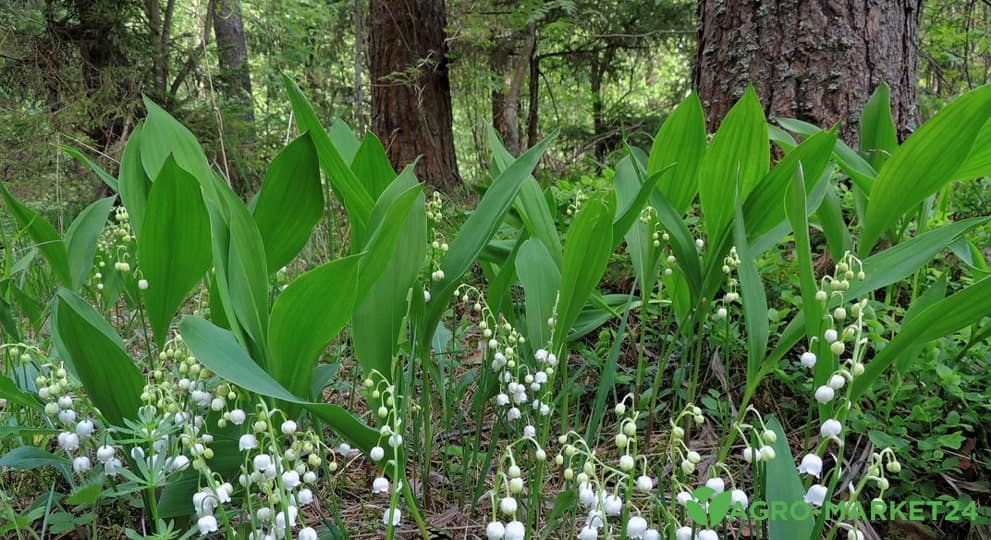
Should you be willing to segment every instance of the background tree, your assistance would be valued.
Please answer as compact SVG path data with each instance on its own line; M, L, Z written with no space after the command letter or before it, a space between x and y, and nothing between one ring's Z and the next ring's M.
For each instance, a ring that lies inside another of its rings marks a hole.
M922 0L890 0L883 2L822 2L818 0L797 0L786 2L740 2L720 0L698 0L699 33L694 78L712 130L749 85L753 84L770 117L793 117L824 126L842 122L841 135L848 142L853 143L859 130L859 112L875 87L883 81L891 87L893 116L903 138L916 124L916 63Z
M438 188L450 189L460 184L454 147L453 120L445 28L446 18L444 0L371 0L369 12L369 54L372 106L372 129L383 141L393 165L399 169L420 157L415 171L420 179Z

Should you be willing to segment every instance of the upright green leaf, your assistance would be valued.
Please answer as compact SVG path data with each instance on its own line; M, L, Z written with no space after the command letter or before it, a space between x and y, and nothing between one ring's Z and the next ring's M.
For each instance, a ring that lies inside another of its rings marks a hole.
M156 180L171 155L178 166L192 176L204 187L207 198L211 200L210 182L214 174L202 149L195 137L190 131L167 112L145 96L144 101L148 113L141 131L140 144L140 157L147 176Z
M392 376L391 362L399 347L398 341L403 327L403 320L409 309L410 290L421 271L426 252L427 230L425 200L411 167L407 167L380 196L370 222L375 231L366 248L368 252L362 262L360 292L352 317L351 336L355 353L366 375L374 369L388 378ZM369 257L375 250L371 243L388 246L391 242L381 241L393 237L391 250L383 252L387 255L378 262ZM412 295L423 295L417 288Z
M836 192L836 187L831 183L826 188L823 201L816 213L818 222L822 229L832 258L837 262L851 248L852 240L850 233L843 215L843 209L839 197Z
M432 299L427 308L426 328L421 336L428 344L438 322L461 278L494 235L503 218L515 199L523 182L528 178L546 149L557 136L556 131L530 149L503 171L487 191L450 245L450 249L442 262L441 267L445 274L443 279L433 285L431 292Z
M87 275L93 269L93 261L99 236L107 222L107 218L113 206L116 197L112 196L94 202L81 212L72 223L67 231L65 240L69 264L73 277L73 288L78 289L85 280Z
M943 187L966 160L982 128L991 116L991 84L970 92L955 100L924 124L895 151L880 172L871 190L858 252L862 255L868 254L884 231L893 226L904 213Z
M675 170L658 183L658 188L676 211L682 215L686 212L699 189L699 168L706 150L706 131L705 120L701 102L697 94L693 92L678 105L665 120L654 138L646 168L649 177L673 164Z
M916 344L928 342L953 333L967 326L978 322L991 313L991 305L986 300L991 297L991 277L988 277L954 294L931 305L916 316L905 322L898 333L867 365L864 374L854 379L851 385L850 399L853 403L862 396L881 375L900 355Z
M877 175L875 169L855 151L841 140L837 140L834 150L834 156L838 165L864 193L870 193L872 185ZM807 137L822 131L820 127L799 120L782 118L777 118L778 122L783 128Z
M296 256L310 238L313 228L319 221L324 209L323 190L321 185L319 165L315 148L308 133L304 133L285 147L272 161L266 174L253 211L253 216L264 243L268 272L274 272L286 265Z
M143 222L148 195L151 188L151 181L146 172L141 159L141 135L143 131L144 121L137 124L128 138L121 160L118 176L118 182L120 197L129 215L129 221L139 243L141 236L141 226Z
M991 176L991 121L988 121L980 131L968 156L964 162L953 176L953 180L967 180L987 176Z
M538 240L531 238L523 243L517 253L515 261L516 272L523 287L526 298L525 306L526 316L527 338L534 348L545 347L551 340L551 330L546 322L552 316L561 282L561 274L553 259L545 246Z
M171 321L188 294L208 269L211 261L209 219L198 182L172 159L167 158L149 194L147 210L142 227L142 237L138 244L138 257L141 272L150 285L144 294L149 321L159 347L165 343Z
M60 289L53 301L52 311L56 314L53 323L53 331L58 347L71 363L78 378L85 388L90 399L112 425L123 426L123 418L134 418L142 402L140 396L146 381L126 351L121 339L100 314L81 298L67 289Z
M764 489L769 507L775 505L785 508L794 508L798 505L804 505L804 488L796 468L787 435L774 415L767 418L766 426L778 436L773 446L777 457L766 463L766 473L764 479ZM785 512L770 515L768 526L770 540L786 540L811 539L815 524L811 512L803 519Z
M530 235L539 239L545 246L558 267L561 263L562 245L550 207L552 203L548 202L536 180L531 175L522 184L518 197L514 203L514 208L518 213ZM488 129L489 141L492 148L493 156L494 175L496 176L512 164L515 158L511 153L506 150L494 128L490 125Z
M307 396L311 386L312 373L321 353L343 328L350 318L357 292L360 256L351 256L327 263L296 278L282 293L273 305L269 330L269 347L271 356L268 371L277 382L297 396Z
M361 143L357 150L351 163L351 168L355 175L363 184L372 198L377 200L382 193L397 176L379 139L373 133L369 132Z
M118 183L116 179L108 173L98 164L92 160L80 150L68 145L57 145L61 150L90 169L106 184L115 191L118 191Z
M903 279L913 273L964 233L987 222L989 218L982 217L967 219L945 225L922 234L869 257L863 261L863 269L865 273L865 281L854 280L846 292L847 298L857 298L867 293Z
M334 118L328 132L330 138L333 144L347 164L352 165L355 158L360 150L361 143L352 129L341 118Z
M813 184L820 179L828 164L837 138L836 131L822 131L809 137L790 152L766 175L760 181L757 188L744 201L744 216L746 220L749 238L754 239L766 233L786 219L783 201L798 167L802 166L805 192L811 191Z
M767 173L770 161L770 147L767 124L762 107L753 88L749 86L746 93L731 109L723 120L701 162L699 174L699 193L705 220L706 231L711 239L720 235L732 219L734 204L739 182L741 195L744 201L761 178Z
M564 261L561 273L561 287L559 295L557 314L553 337L554 351L560 348L588 298L595 289L605 270L612 251L612 221L615 210L615 197L612 191L603 196L595 197L585 202L569 227L564 249Z
M892 116L890 102L890 90L887 84L882 82L877 88L865 104L860 120L860 152L867 157L868 161L875 170L880 170L887 158L898 146L897 132Z
M915 298L906 312L902 323L906 324L921 313L926 309L937 302L945 298L947 287L947 274L943 273L937 281L933 284L922 294ZM918 342L904 351L896 360L896 369L898 373L905 374L912 363L918 360L924 344L924 342Z
M755 377L766 355L769 333L768 310L766 294L756 266L756 259L752 256L747 238L742 205L737 201L734 224L734 242L740 262L738 270L745 325L747 332L748 358L747 365L748 379Z
M261 234L246 206L227 184L215 177L214 182L215 189L221 201L223 216L222 223L214 223L218 218L211 214L211 227L214 237L214 260L218 275L218 285L228 319L236 319L236 326L242 328L252 342L250 349L255 357L265 362L267 357L265 347L268 324L269 288L266 258L258 256L265 251ZM217 260L223 257L223 264Z
M70 287L73 285L73 275L69 264L68 253L65 245L55 228L39 214L14 198L5 185L0 182L0 194L2 194L9 212L14 218L20 228L24 230L39 249L52 269L57 279L63 284Z
M362 238L374 203L369 193L355 175L321 124L312 107L293 80L286 76L284 80L291 102L297 125L300 131L308 131L315 146L320 164L336 193L341 199L351 220L353 238Z
M370 288L389 267L396 249L396 244L403 235L402 227L411 209L417 200L423 200L422 187L414 178L411 166L403 170L404 181L395 185L409 186L400 192L390 191L387 197L380 197L370 219L369 237L365 243L362 251L365 253L361 263L361 272L363 284ZM364 289L358 293L360 299L368 289Z

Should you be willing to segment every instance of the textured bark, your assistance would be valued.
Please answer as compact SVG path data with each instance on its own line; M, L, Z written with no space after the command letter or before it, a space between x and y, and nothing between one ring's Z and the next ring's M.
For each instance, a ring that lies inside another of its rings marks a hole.
M770 118L781 117L797 118L822 126L841 123L841 137L853 145L859 132L859 114L874 88L883 81L891 86L893 118L903 139L917 123L916 91L916 65L922 0L698 0L699 44L695 68L695 83L705 108L710 129L714 129L749 84L753 84Z
M491 63L494 75L498 78L497 83L491 94L493 124L502 139L507 150L516 157L521 153L523 142L519 119L522 92L526 78L534 44L534 25L521 32L510 33L504 36L498 36L491 52Z
M416 168L418 178L437 188L448 190L459 184L453 140L453 122L445 29L445 10L443 0L369 0L369 68L371 84L373 130L383 141L392 164L398 169L420 158Z
M223 97L226 104L236 107L245 121L252 122L254 118L251 83L244 27L239 0L213 0L213 22L219 61L218 89Z

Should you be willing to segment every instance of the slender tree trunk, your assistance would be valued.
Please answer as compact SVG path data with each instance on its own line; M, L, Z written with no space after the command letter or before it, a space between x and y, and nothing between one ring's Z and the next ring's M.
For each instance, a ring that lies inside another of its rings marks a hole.
M420 158L415 169L418 177L436 188L448 190L460 184L453 142L453 120L445 32L445 10L443 0L369 0L369 66L371 85L373 130L383 140L392 163L398 169Z
M539 62L540 58L537 52L537 42L535 34L529 62L529 71L528 88L529 94L527 120L527 138L528 146L532 146L537 143L537 139L539 135L539 79L540 75Z
M227 106L232 106L237 109L244 121L251 123L254 119L253 99L244 27L239 0L215 0L213 4L214 13L213 20L219 63L219 72L218 82L219 90Z
M519 119L521 97L534 44L534 25L530 26L524 30L498 38L491 54L491 63L494 75L498 78L492 92L492 110L493 124L502 139L507 150L516 157L521 153L523 141Z
M916 93L916 65L922 0L768 0L762 1L698 0L699 43L695 69L695 83L705 108L710 129L714 128L749 84L753 84L770 118L781 117L797 118L825 127L841 122L841 137L853 145L859 132L859 113L878 83L885 82L891 86L893 116L903 139L917 122Z
M363 136L366 130L366 117L363 76L365 65L367 38L365 28L366 18L364 5L366 0L354 0L354 8L353 12L355 37L354 56L354 70L353 93L354 116L355 122L354 127L359 136Z

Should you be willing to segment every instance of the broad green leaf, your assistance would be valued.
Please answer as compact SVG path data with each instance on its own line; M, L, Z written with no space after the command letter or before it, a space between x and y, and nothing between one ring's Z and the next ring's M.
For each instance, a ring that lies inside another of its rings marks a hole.
M297 125L300 131L308 131L316 149L321 168L325 173L335 192L341 199L351 221L352 239L363 238L366 225L372 210L374 201L350 167L321 124L312 107L293 80L284 75L285 86L289 94Z
M561 265L562 244L551 212L550 205L542 192L538 182L530 175L523 183L514 206L530 235L541 240L557 266ZM503 145L496 130L490 125L488 129L488 135L493 154L493 172L495 177L512 164L515 158Z
M351 168L355 175L363 184L372 198L376 201L397 176L380 141L374 134L369 132L361 143L351 163ZM334 125L336 127L338 123L336 121Z
M200 145L192 133L167 112L145 96L144 103L148 112L140 136L140 158L147 177L157 180L170 155L178 166L196 179L204 188L205 197L209 200L213 199L210 184L214 174Z
M115 191L118 191L118 181L108 173L98 164L91 159L78 149L68 145L59 145L57 146L67 154L86 166L91 170L106 184Z
M547 249L539 240L532 238L523 243L518 251L515 261L515 268L526 297L525 307L526 313L527 337L532 347L539 348L547 345L551 338L551 330L547 323L552 316L561 282L561 273Z
M622 309L629 303L629 309L637 309L641 307L642 301L632 299L628 294L615 294L599 295L596 291L583 307L581 312L573 324L567 338L568 341L576 341L587 335L609 321L622 315Z
M340 153L345 162L353 166L353 162L356 158L362 142L358 138L352 129L341 118L333 118L328 134L331 140Z
M646 178L642 183L638 182L639 188L634 198L626 205L617 208L617 213L614 220L613 231L613 248L617 247L634 223L639 220L643 209L647 204L655 190L655 187L661 178L670 174L671 169L663 169ZM617 175L621 166L627 171L630 176L636 176L633 172L630 161L634 160L632 149L628 149L631 154L622 159L617 167Z
M269 349L271 355L268 371L274 379L296 396L308 396L311 385L312 373L321 353L343 328L350 318L357 293L360 256L351 256L327 263L298 277L282 292L273 305L268 336Z
M850 400L855 401L864 393L899 356L916 344L923 343L949 335L971 324L977 323L991 312L991 305L986 300L991 297L991 277L988 277L954 294L931 305L903 324L896 336L868 363L864 374L854 379L851 385Z
M67 289L60 289L53 301L52 311L55 315L53 322L53 333L60 351L72 365L77 376L92 401L110 423L122 427L124 418L133 418L142 404L140 396L146 381L128 354L121 339L100 314L81 298Z
M245 344L256 358L264 364L267 360L266 342L269 308L267 262L259 254L264 253L263 241L257 227L246 206L227 184L215 176L213 182L219 201L216 206L211 206L210 217L213 245L214 263L217 273L217 285L231 329Z
M657 264L660 252L662 248L654 246L652 234L655 229L655 224L635 220L623 237L627 245L626 249L630 256L640 291L651 291L656 283L657 275ZM629 207L636 198L642 186L638 172L630 159L624 159L617 165L615 174L613 179L617 196L617 207L622 208ZM614 243L618 240L614 237Z
M167 340L169 327L176 312L209 267L211 262L209 217L203 201L199 182L172 159L167 159L151 189L138 248L140 271L150 285L143 293L149 321L159 347Z
M749 86L746 93L731 109L723 120L701 162L699 174L699 194L703 212L706 232L710 238L715 238L722 233L732 219L738 184L744 201L768 170L770 159L770 145L766 120L761 105L753 88Z
M403 320L409 310L410 290L421 270L425 258L427 241L427 223L424 197L411 167L407 167L380 196L370 222L372 227L386 231L380 237L385 238L398 232L398 236L379 269L368 267L374 264L363 259L359 297L352 316L351 337L355 353L365 373L377 370L386 377L391 377L391 362L398 349L398 342L403 326ZM400 199L415 194L410 207ZM366 282L373 273L380 275L370 283ZM418 287L412 294L423 296Z
M554 351L559 350L588 298L595 289L605 270L612 251L612 219L615 212L615 196L613 192L609 192L603 196L594 197L586 201L573 220L568 230L564 248L564 256L561 274L561 286L558 301L557 314L553 336Z
M807 201L803 176L803 170L800 165L794 174L791 184L788 189L785 204L786 214L794 234L795 246L795 253L798 264L799 282L802 301L802 310L805 314L806 328L806 334L810 336L818 335L820 323L823 313L822 304L815 298L819 288L816 278L807 218Z
M422 201L422 185L415 180L412 165L403 170L404 181L395 183L398 186L408 186L402 192L392 191L385 197L381 197L372 213L369 224L369 237L363 248L364 256L361 262L361 275L363 287L371 287L388 268L395 252L397 243L403 235L402 228L411 209L418 199ZM364 289L358 293L359 300L368 289Z
M142 121L137 124L129 136L121 159L121 163L118 173L118 183L121 200L128 212L130 224L139 243L141 236L141 227L144 218L148 195L151 188L151 180L145 171L141 157L141 134L146 124Z
M846 298L857 298L867 293L903 279L913 273L962 234L988 221L987 216L958 221L927 232L869 257L863 261L863 269L865 273L865 281L855 280L851 282L850 289L846 291Z
M450 249L440 265L445 277L434 284L431 290L431 301L427 306L426 323L421 338L428 344L435 328L452 295L461 282L461 278L492 238L506 213L516 198L522 184L530 175L543 153L557 135L557 130L522 155L501 173L484 195L457 235L450 244Z
M852 239L843 215L843 208L833 183L829 183L825 190L823 202L819 207L816 214L819 224L823 231L832 259L837 262L851 247Z
M266 174L252 213L261 235L265 250L268 271L272 273L288 264L300 251L310 238L314 227L319 221L324 211L323 189L321 185L319 165L315 148L309 135L305 133L285 147L272 161Z
M894 226L902 215L947 184L967 158L981 129L991 116L991 84L968 93L958 98L925 123L894 152L880 172L870 192L859 249L860 255L867 256L884 231Z
M742 306L747 334L748 357L747 362L748 379L755 377L766 355L769 336L768 307L765 290L756 266L756 259L751 255L743 213L742 205L737 201L734 224L734 242L740 262L738 269Z
M21 390L14 381L5 375L0 375L0 397L6 400L11 404L17 405L38 411L40 411L44 408L35 395Z
M860 137L859 141L861 154L866 156L869 163L876 170L880 170L887 159L895 150L898 145L897 132L892 116L890 102L890 90L887 84L882 82L877 88L865 104L860 120Z
M945 297L947 288L947 274L943 273L937 281L928 288L925 292L914 299L905 314L902 324L906 324L930 306L941 300ZM923 347L924 343L918 343L909 348L896 359L896 368L897 372L902 374L906 373L909 367L918 359Z
M8 211L14 218L19 228L23 229L40 250L57 278L62 284L69 287L73 286L73 279L66 247L63 241L54 227L39 214L16 199L8 190L5 184L0 183L0 192L3 196Z
M678 214L682 215L686 212L699 189L699 168L706 150L706 130L704 114L700 100L697 94L693 92L678 105L665 120L654 138L646 168L647 176L652 176L670 166L674 166L673 172L658 183L658 188Z
M766 426L778 436L773 446L777 457L766 464L766 472L764 480L764 490L768 505L780 504L783 508L792 508L798 505L803 505L805 492L789 444L789 439L775 416L768 416ZM768 522L769 540L811 539L814 527L814 523L811 513L804 520L786 514L771 514Z
M858 187L866 193L870 193L871 187L876 177L877 173L865 159L841 140L837 140L834 150L834 156L842 171L848 175ZM799 120L780 118L776 120L783 128L807 137L822 131L819 127Z
M378 432L364 425L344 409L335 405L309 402L294 395L282 386L252 360L238 344L232 334L202 319L187 316L180 323L179 328L186 344L200 362L223 379L254 393L302 405L309 411L323 420L343 437L366 453L378 443Z
M81 212L75 219L67 231L65 239L69 263L73 276L74 289L78 289L85 281L88 274L93 268L93 261L99 236L107 222L107 218L114 204L116 197L112 196L94 202Z
M29 446L22 446L11 450L2 456L0 456L0 469L7 467L17 470L31 470L46 466L51 466L66 467L71 463L68 459L54 455L40 448Z
M953 176L953 180L968 180L987 176L991 176L991 121L988 121L980 131L968 156L964 162Z
M786 219L783 201L797 169L801 164L805 183L804 188L806 192L811 191L814 183L820 179L828 164L837 139L835 131L823 131L810 136L788 154L766 175L762 178L757 187L746 199L744 205L744 214L747 224L748 238L755 239L766 233Z

